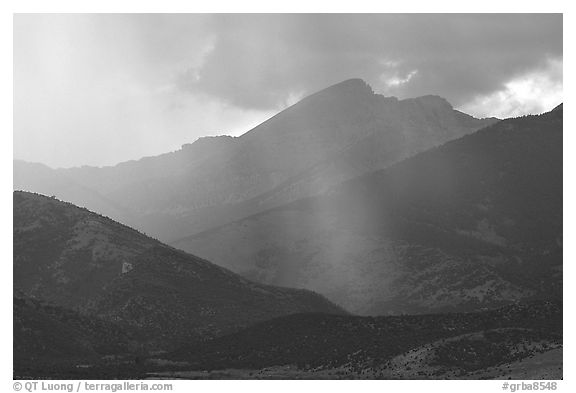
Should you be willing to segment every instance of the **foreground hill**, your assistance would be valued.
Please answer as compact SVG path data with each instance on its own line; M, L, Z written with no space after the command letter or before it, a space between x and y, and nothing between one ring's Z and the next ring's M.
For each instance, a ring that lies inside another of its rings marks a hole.
M352 79L327 88L304 99L239 137L218 137L202 138L178 151L103 168L87 167L52 170L50 175L36 176L37 166L19 162L14 172L15 184L21 189L49 194L105 214L141 229L165 241L174 240L290 201L320 193L340 182L370 171L383 168L411 155L475 131L497 120L493 119L477 119L457 111L441 97L427 96L404 100L378 95L362 80ZM58 180L46 183L47 176Z
M102 356L132 353L137 351L139 347L138 342L142 341L142 337L128 329L122 329L113 323L103 320L99 318L81 314L75 311L47 304L30 298L22 294L15 293L13 305L14 357L15 369L22 371L31 366L41 369L56 364L63 363L72 366L86 362L98 362Z
M321 293L352 312L371 315L456 310L473 310L496 306L524 299L561 297L562 277L562 107L549 113L507 120L404 161L388 169L356 178L321 196L304 199L269 210L173 243L176 247L194 252L219 264L260 282L311 289Z
M306 312L344 312L320 296L307 291L278 288L251 282L229 271L194 256L172 248L114 221L73 205L40 195L22 192L14 192L14 288L28 298L115 324L121 328L138 333L150 347L156 346L162 348L182 341L218 335L260 321L287 314ZM17 309L28 315L32 309L25 304Z
M163 375L190 378L236 377L245 378L376 378L389 379L496 378L506 376L510 365L553 351L562 351L562 304L553 302L537 302L528 304L519 304L485 312L383 317L357 317L313 314L295 315L267 321L228 336L217 338L201 344L185 347L164 357L181 362L179 372L168 372ZM563 373L556 368L554 376L561 378Z

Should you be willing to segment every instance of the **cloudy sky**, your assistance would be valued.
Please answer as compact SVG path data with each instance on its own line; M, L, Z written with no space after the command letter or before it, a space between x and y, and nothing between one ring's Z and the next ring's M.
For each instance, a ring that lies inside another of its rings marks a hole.
M14 157L58 167L82 165L107 165L173 150L204 135L226 134L239 135L307 94L352 77L364 78L378 93L404 98L428 94L441 95L462 111L481 117L490 116L504 117L549 110L562 101L562 16L557 14L413 15L390 14L240 15L70 15L15 15L14 23Z

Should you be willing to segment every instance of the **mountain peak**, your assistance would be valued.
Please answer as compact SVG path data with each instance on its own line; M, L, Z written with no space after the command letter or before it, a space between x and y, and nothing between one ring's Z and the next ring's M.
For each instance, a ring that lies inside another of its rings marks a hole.
M366 92L372 94L374 93L372 88L367 82L360 78L351 78L331 86L328 89L332 88L350 91L359 91Z
M563 103L560 104L553 109L551 110L554 111L563 111Z
M370 95L370 96L374 94L372 87L365 81L359 78L351 78L353 79L348 79L328 87L324 89L313 95L319 94L323 95L327 94L332 95Z

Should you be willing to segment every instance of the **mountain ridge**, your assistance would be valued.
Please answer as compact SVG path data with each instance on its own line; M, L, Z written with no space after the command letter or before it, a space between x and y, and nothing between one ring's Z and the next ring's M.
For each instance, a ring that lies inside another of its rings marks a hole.
M319 193L351 177L387 166L400 159L478 129L496 120L490 119L476 119L455 110L444 99L434 96L402 100L377 94L363 80L353 79L329 87L306 97L238 137L202 138L174 152L106 167L84 167L53 170L54 175L80 186L94 190L128 210L111 215L163 240L173 240L205 229L212 223L203 219L216 210L238 204L271 192L275 196L263 204L262 208ZM101 206L86 203L83 195L65 195L22 173L15 173L19 188L56 195L72 202L99 210ZM290 191L276 188L282 184L289 184Z
M194 251L251 278L265 282L314 289L356 313L422 312L462 307L466 310L515 300L561 293L562 205L561 201L562 147L562 111L553 111L545 114L506 120L472 134L419 154L382 170L357 177L342 184L329 193L288 203L211 229L173 243L177 247ZM227 257L228 250L234 250L236 258ZM235 242L240 237L249 247ZM380 305L375 299L388 299Z
M14 192L14 288L32 299L38 299L60 307L96 317L140 332L157 345L173 344L182 340L217 335L274 315L317 310L328 312L345 313L342 309L333 305L321 296L308 291L280 288L254 283L214 264L166 245L124 225L68 203L36 194Z

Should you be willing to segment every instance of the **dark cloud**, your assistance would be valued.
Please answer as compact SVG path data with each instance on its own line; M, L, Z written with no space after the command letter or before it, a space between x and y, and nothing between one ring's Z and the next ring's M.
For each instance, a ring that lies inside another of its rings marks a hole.
M214 38L212 49L206 54L203 64L179 76L179 86L187 91L209 95L243 108L268 109L284 105L289 96L308 93L350 77L360 77L368 81L377 91L400 96L415 96L432 93L444 96L455 105L462 105L478 97L504 89L507 82L537 70L546 72L549 61L562 59L562 14L556 14L352 14L332 14L284 15L217 15L209 17L205 25L207 30Z
M562 97L562 15L491 14L487 15L427 14L236 14L17 14L14 19L14 155L18 158L60 166L109 164L172 150L203 135L222 134L242 134L304 95L349 78L363 77L378 92L403 98L435 93L444 96L458 108L474 115L504 117L547 110L557 105Z

